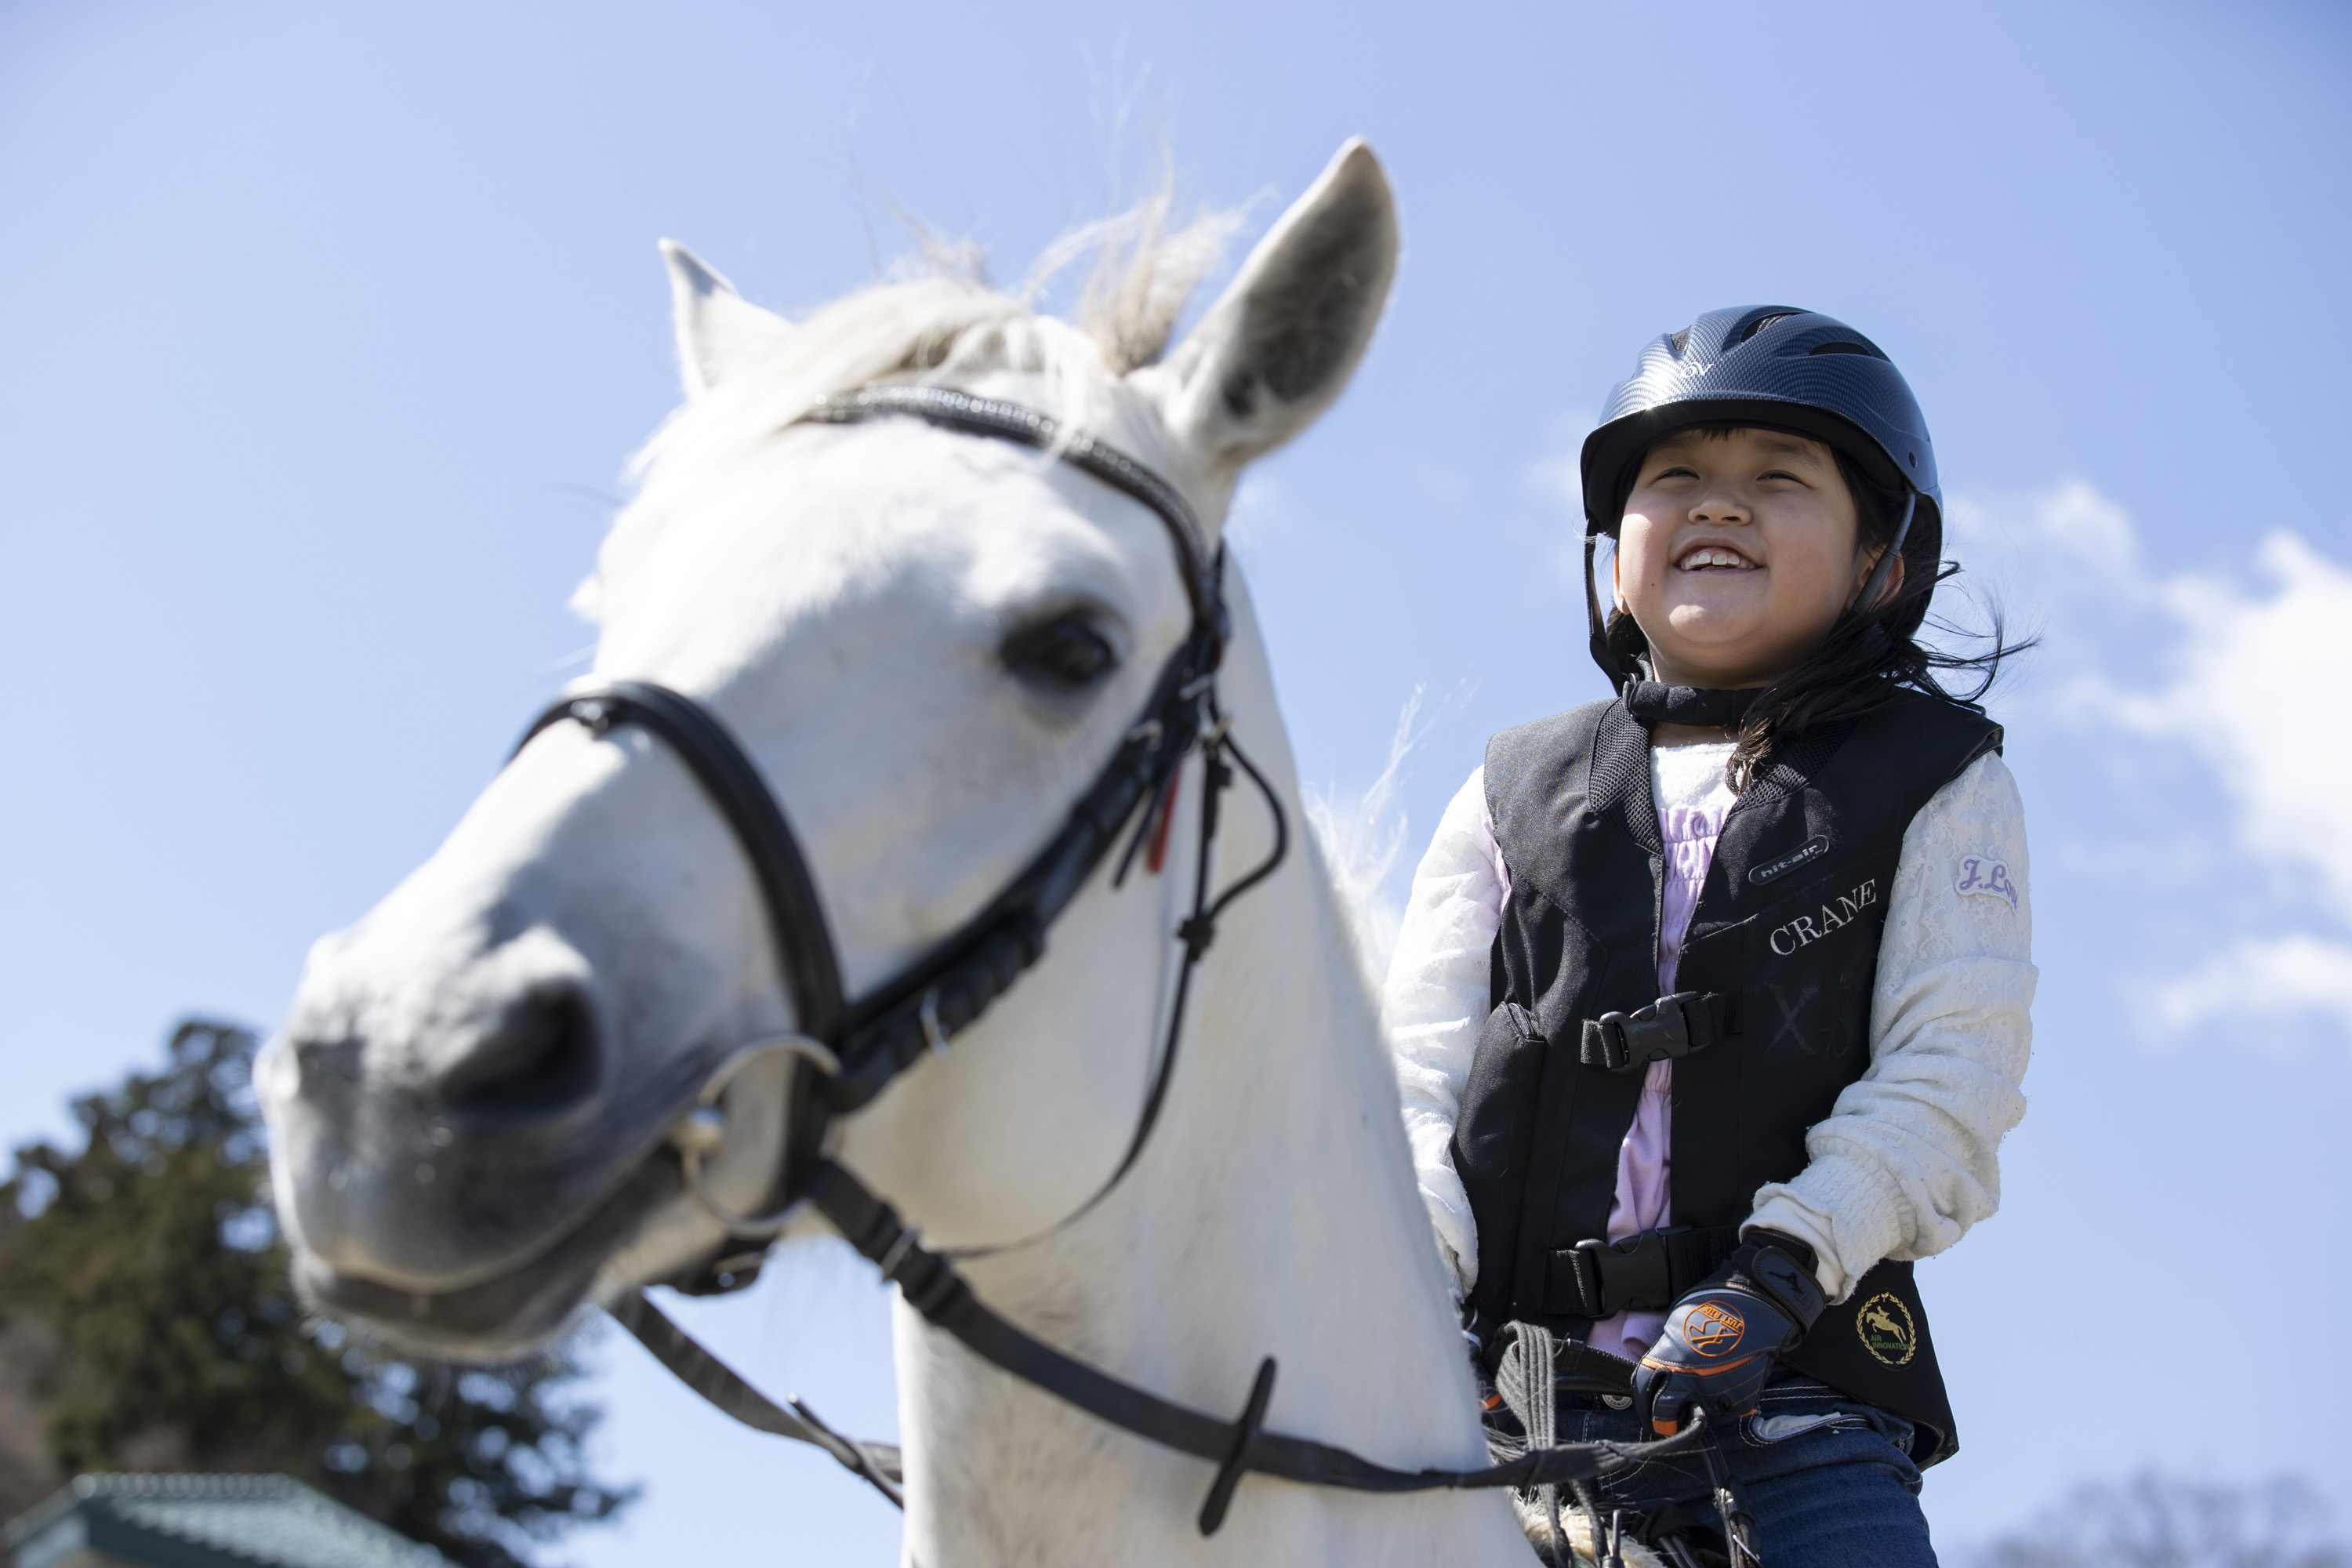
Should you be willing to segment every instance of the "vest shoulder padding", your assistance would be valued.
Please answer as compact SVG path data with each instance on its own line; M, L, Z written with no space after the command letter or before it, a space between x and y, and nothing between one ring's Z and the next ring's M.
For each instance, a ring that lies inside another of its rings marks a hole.
M1589 819L1609 811L1632 841L1629 849L1658 851L1656 826L1647 811L1648 735L1617 700L1586 705L1497 733L1487 745L1484 780L1486 804L1496 844L1515 883L1524 881L1546 892L1564 910L1574 902L1558 884L1566 868L1577 831L1597 825Z
M1483 789L1498 845L1517 844L1534 859L1533 847L1551 829L1563 826L1570 807L1607 808L1633 798L1648 801L1649 733L1613 699L1587 704L1498 732L1487 742ZM1791 752L1811 752L1825 742L1832 750L1859 728L1868 747L1889 758L1900 757L1927 764L1927 788L1913 809L1984 754L2003 750L2003 728L1972 707L1926 693L1905 691L1895 704L1787 743ZM1805 755L1795 769L1776 766L1769 756L1755 788L1769 796L1795 787L1825 759ZM1657 849L1655 825L1646 811L1623 825L1642 845ZM1639 771L1644 787L1629 791L1630 775Z
M1485 754L1484 786L1489 811L1498 827L1514 804L1531 793L1547 795L1574 763L1590 754L1599 729L1612 709L1622 709L1617 700L1604 700L1508 729L1491 737Z

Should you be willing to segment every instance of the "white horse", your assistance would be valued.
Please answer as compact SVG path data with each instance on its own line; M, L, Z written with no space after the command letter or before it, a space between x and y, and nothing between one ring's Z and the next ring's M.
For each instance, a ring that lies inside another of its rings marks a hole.
M582 601L602 625L596 676L655 680L706 703L745 744L804 838L853 994L881 981L963 921L1044 843L1127 730L1190 619L1162 523L1139 503L1052 458L899 418L837 428L793 424L818 398L887 381L929 381L1029 405L1112 443L1174 480L1214 534L1244 466L1296 435L1338 395L1373 331L1397 258L1391 196L1372 153L1352 143L1274 228L1192 335L1160 355L1186 286L1150 246L1098 298L1091 332L952 277L871 288L793 325L748 304L685 251L669 247L688 402L654 441ZM259 1075L274 1140L276 1191L306 1287L326 1306L451 1355L503 1356L557 1333L577 1310L708 1258L724 1231L686 1192L666 1137L719 1055L793 1025L746 861L679 759L643 731L561 726L540 736L497 778L436 855L352 930L322 941ZM1267 1354L1282 1368L1266 1423L1408 1468L1485 1463L1475 1393L1413 1177L1376 1012L1327 871L1308 846L1232 910L1198 974L1192 1022L1160 1129L1129 1177L1076 1226L966 1267L982 1298L1034 1335L1163 1397L1230 1415ZM1503 1495L1367 1496L1250 1477L1214 1539L1193 1527L1211 1467L1132 1437L988 1366L900 1305L895 1330L908 1490L905 1559L924 1564L1527 1563L1530 1551ZM984 1247L1045 1232L1097 1190L1121 1157L1150 1075L1187 877L1138 875L1115 889L1106 868L1052 931L1045 958L943 1057L921 1063L842 1128L837 1157L941 1247ZM1228 575L1235 626L1221 681L1223 709L1296 822L1300 803L1260 637L1237 574ZM761 1201L779 1136L743 1092L710 1184L744 1209ZM1230 878L1269 848L1269 814L1246 789L1229 794L1218 856ZM1180 810L1170 866L1188 866L1194 816Z

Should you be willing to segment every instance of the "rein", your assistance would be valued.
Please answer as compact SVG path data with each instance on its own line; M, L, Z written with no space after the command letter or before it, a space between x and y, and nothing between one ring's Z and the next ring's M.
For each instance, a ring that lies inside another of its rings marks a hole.
M1694 1418L1676 1437L1643 1444L1597 1442L1543 1447L1482 1469L1391 1469L1334 1445L1263 1428L1277 1363L1262 1361L1241 1416L1231 1420L1172 1403L1066 1355L1025 1332L980 1301L947 1254L927 1249L887 1204L824 1152L832 1122L866 1106L903 1070L949 1045L1044 954L1045 934L1141 811L1112 882L1122 882L1139 847L1164 826L1180 766L1196 747L1203 755L1200 840L1192 913L1176 929L1182 952L1162 1048L1128 1150L1102 1187L1044 1235L1061 1229L1097 1205L1134 1167L1157 1123L1172 1077L1192 982L1225 908L1274 873L1287 851L1288 825L1275 790L1234 740L1216 702L1215 678L1232 627L1222 593L1223 559L1174 486L1133 459L1034 410L941 387L892 384L820 402L799 423L844 425L896 416L1045 451L1147 506L1165 524L1192 609L1192 626L1160 672L1148 705L1054 837L991 901L929 952L862 998L848 999L816 885L785 813L739 742L695 700L649 682L619 680L569 695L538 716L516 750L556 723L581 722L598 737L625 723L650 731L685 762L736 837L759 889L798 1029L741 1047L722 1062L672 1133L688 1190L730 1229L713 1262L684 1288L707 1294L747 1285L762 1250L805 1203L825 1215L928 1321L997 1367L1132 1434L1218 1467L1197 1521L1204 1536L1217 1531L1244 1474L1370 1492L1569 1485L1694 1446L1706 1424ZM897 1449L841 1436L796 1399L779 1407L671 1322L639 1291L616 1303L613 1315L675 1373L719 1409L758 1429L816 1445L903 1508L903 1476ZM771 1214L740 1215L707 1193L702 1163L726 1143L719 1097L745 1065L775 1053L792 1067L784 1137ZM1239 767L1261 793L1275 819L1276 847L1264 863L1213 898L1210 874L1221 799Z

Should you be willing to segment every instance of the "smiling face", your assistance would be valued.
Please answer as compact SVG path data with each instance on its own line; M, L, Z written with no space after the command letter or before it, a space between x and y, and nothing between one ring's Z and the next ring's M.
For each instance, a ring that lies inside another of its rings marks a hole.
M1764 686L1819 646L1864 582L1876 554L1859 548L1857 507L1828 445L1802 437L1744 426L1727 433L1692 430L1667 437L1645 453L1625 506L1612 572L1617 605L1631 614L1650 643L1655 678L1669 684L1719 689Z

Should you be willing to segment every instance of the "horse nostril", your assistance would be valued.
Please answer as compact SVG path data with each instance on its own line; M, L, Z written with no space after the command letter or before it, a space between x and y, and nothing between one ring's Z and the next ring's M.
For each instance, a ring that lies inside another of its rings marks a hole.
M445 1074L440 1091L445 1107L455 1114L499 1119L548 1119L571 1110L593 1094L602 1077L593 1021L585 1002L576 992L564 988L532 992L510 1010L499 1027Z

